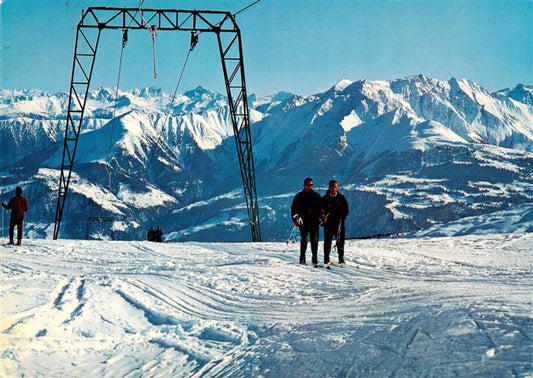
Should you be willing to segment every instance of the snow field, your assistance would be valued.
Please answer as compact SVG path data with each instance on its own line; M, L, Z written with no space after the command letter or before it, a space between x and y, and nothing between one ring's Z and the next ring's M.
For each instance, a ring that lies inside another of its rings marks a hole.
M350 240L346 247L347 268L333 266L331 270L297 265L299 245L280 243L174 243L25 240L22 247L1 246L1 370L4 376L182 376L254 376L277 377L312 376L527 376L533 374L532 281L533 234L498 235L402 239Z

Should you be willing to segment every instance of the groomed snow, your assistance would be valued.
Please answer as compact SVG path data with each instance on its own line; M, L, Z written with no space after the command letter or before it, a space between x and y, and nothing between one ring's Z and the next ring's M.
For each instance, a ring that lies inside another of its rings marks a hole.
M216 376L315 377L498 376L527 376L533 374L532 295L533 233L433 238L353 240L347 242L347 268L334 266L331 271L296 264L298 245L281 243L174 243L25 240L22 247L0 246L1 265L1 369L5 376L66 376L71 377L118 376Z

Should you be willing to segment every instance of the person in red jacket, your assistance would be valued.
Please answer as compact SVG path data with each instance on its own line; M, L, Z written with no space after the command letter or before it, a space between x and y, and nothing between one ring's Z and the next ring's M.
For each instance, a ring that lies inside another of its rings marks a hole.
M12 210L11 211L9 230L9 237L10 239L9 244L14 244L14 232L15 224L17 227L17 245L21 245L22 236L23 228L23 224L25 212L29 210L28 202L26 198L22 196L22 190L19 186L15 190L15 197L11 198L8 204L2 203L2 206L6 209Z

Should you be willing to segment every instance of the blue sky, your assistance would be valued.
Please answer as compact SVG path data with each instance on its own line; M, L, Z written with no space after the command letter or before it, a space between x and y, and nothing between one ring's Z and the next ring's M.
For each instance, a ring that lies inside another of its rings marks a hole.
M492 91L520 84L533 84L533 1L371 1L263 0L236 17L242 33L248 92L264 95L284 90L307 95L326 90L342 79L388 80L421 73L444 81L452 77L472 79ZM138 6L138 0L87 1L83 0L3 0L0 6L1 34L1 88L34 88L52 91L68 91L76 30L82 10L90 6ZM130 32L130 40L124 54L121 79L121 89L157 86L172 94L188 48L189 34L182 32L159 32L156 44L157 80L152 75L152 50L150 37L147 31ZM199 85L224 93L221 69L214 36L201 34L198 46L191 55L180 88L180 93ZM91 88L102 86L114 87L117 80L121 33L107 30L103 35L98 52ZM144 0L144 8L217 9L236 11L249 4L253 0Z

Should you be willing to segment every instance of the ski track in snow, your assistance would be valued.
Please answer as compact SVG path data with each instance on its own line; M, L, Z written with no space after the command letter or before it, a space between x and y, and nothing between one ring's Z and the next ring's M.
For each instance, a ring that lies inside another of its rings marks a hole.
M533 234L500 235L405 239L352 240L346 246L347 268L333 266L331 270L297 265L299 244L271 243L173 243L26 240L22 247L1 246L1 370L5 376L129 376L256 376L279 377L306 376L354 377L358 376L395 377L418 376L527 376L533 374L532 273Z

